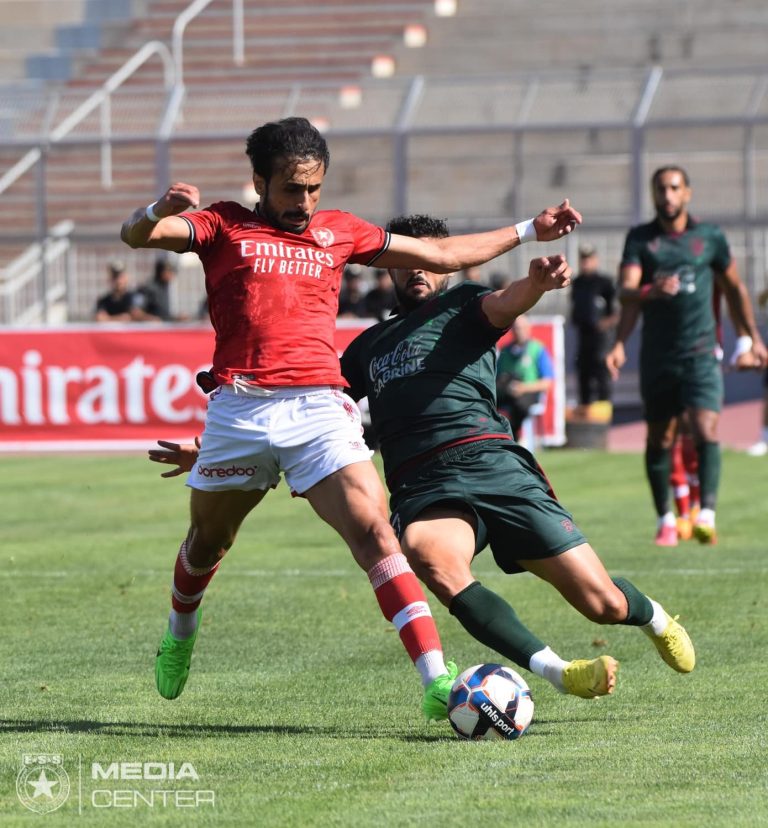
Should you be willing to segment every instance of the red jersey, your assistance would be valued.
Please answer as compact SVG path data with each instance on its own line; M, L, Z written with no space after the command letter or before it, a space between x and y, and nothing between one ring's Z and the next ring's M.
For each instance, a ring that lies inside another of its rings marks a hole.
M220 383L230 383L235 375L261 386L345 385L333 339L343 269L349 262L370 265L388 246L389 234L382 228L342 211L317 211L305 231L299 235L276 228L257 213L234 202L220 202L197 212L181 216L191 227L190 249L199 255L205 272L208 307L216 337L213 371Z

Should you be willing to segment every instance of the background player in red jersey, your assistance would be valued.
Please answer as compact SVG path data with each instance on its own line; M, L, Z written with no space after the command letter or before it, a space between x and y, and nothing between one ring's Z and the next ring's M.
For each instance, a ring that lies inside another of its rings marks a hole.
M424 267L444 274L481 264L529 240L552 241L571 231L582 219L566 202L514 227L440 240L423 240L394 235L347 212L317 210L330 155L324 138L305 118L290 118L261 126L250 135L246 145L259 202L253 211L233 202L218 203L196 213L186 213L200 204L198 188L188 183L174 183L157 202L135 211L122 227L121 238L130 246L197 252L205 270L209 313L217 337L212 369L219 386L209 402L200 456L186 483L191 487L191 524L175 564L171 615L155 664L156 685L164 698L176 698L185 686L199 624L199 604L226 551L232 546L243 519L279 481L281 471L294 491L306 497L317 514L343 537L358 564L367 572L384 616L393 622L426 687L422 709L428 719L442 718L455 667L446 668L437 632L422 590L402 553L388 521L385 492L363 440L358 408L346 394L333 339L342 272L348 263L393 267Z

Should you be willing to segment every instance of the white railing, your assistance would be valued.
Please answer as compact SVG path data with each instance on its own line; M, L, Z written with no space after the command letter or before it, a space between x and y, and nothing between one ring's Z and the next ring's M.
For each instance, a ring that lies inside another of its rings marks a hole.
M190 22L210 4L213 0L196 0L174 20L171 38L171 47L177 81L169 98L158 132L159 141L168 141L178 120L184 96L184 58L183 41L185 31ZM232 0L233 35L233 63L241 67L244 62L244 15L243 0Z
M106 80L102 86L92 94L66 118L45 137L44 144L55 144L63 139L97 108L101 106L102 185L108 189L112 183L111 150L111 96L124 83L150 58L157 54L164 64L164 87L169 93L177 81L174 62L170 51L166 45L160 41L150 41L138 50L125 64ZM30 150L0 178L0 195L41 159L43 150L40 146Z
M31 245L4 269L0 283L0 323L17 326L49 321L51 306L67 297L72 276L71 269L71 243L70 236L75 224L68 220L54 226L46 240Z

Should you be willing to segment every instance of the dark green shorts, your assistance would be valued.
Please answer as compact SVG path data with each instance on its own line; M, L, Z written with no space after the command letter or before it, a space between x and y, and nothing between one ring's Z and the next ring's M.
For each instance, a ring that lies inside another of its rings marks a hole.
M661 360L658 364L650 364L646 363L641 366L641 394L644 405L644 419L648 422L658 422L667 420L677 416L687 409L709 410L719 412L722 406L723 394L723 382L721 366L714 355L707 354L680 360L666 361Z
M485 440L466 444L444 451L399 482L391 497L392 524L399 538L425 508L439 504L459 506L474 514L477 520L476 554L489 544L498 566L507 574L523 571L516 561L520 559L536 559L552 557L585 542L584 536L575 524L571 515L555 498L548 481L531 454L513 441Z

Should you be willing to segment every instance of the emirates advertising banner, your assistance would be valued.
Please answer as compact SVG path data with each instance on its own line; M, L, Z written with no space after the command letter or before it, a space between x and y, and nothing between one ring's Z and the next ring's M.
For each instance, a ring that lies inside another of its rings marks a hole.
M10 452L147 450L159 439L188 441L202 431L207 399L194 380L198 371L210 368L215 335L209 326L118 325L109 324L50 328L8 329L0 331L0 452ZM371 322L364 320L338 320L336 343L339 353Z

